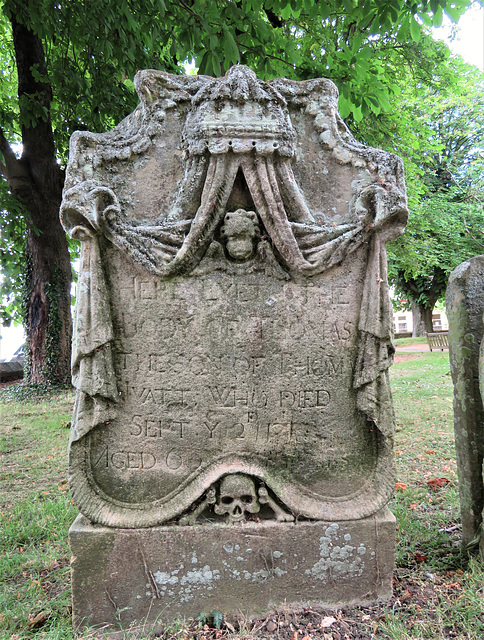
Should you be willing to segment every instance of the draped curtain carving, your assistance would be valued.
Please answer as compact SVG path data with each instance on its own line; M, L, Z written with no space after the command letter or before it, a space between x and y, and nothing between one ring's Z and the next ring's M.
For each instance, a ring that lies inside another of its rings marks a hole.
M65 192L61 213L64 225L71 235L85 241L78 291L77 323L80 329L73 350L73 381L81 392L76 404L77 420L71 439L78 439L99 424L113 418L113 405L117 399L116 383L112 363L111 345L113 337L109 306L98 237L102 233L117 247L155 275L165 277L190 272L200 262L223 219L237 173L241 169L258 214L283 264L291 275L311 277L338 264L364 243L368 244L368 260L362 299L359 325L360 339L354 379L358 407L386 436L392 433L393 426L388 375L393 353L391 318L387 286L385 244L381 239L381 230L390 223L398 224L405 215L405 202L395 185L370 185L359 195L354 205L353 222L334 226L316 224L295 179L289 159L252 153L229 153L193 157L187 164L185 176L175 194L169 211L160 216L160 224L146 225L129 219L124 215L114 191L87 180ZM184 216L195 211L193 219ZM201 192L201 199L197 203L197 194Z

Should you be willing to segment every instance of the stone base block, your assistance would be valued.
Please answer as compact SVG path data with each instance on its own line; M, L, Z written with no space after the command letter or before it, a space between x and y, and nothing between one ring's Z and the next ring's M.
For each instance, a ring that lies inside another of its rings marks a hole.
M395 518L387 508L372 517L355 521L280 523L276 522L246 523L239 525L160 526L147 529L115 529L91 524L80 515L71 526L69 537L72 554L73 619L76 627L114 624L126 629L134 624L155 625L160 621L192 617L215 610L231 617L241 614L247 618L260 616L274 608L294 609L311 604L332 607L353 604L366 604L391 597L395 538Z

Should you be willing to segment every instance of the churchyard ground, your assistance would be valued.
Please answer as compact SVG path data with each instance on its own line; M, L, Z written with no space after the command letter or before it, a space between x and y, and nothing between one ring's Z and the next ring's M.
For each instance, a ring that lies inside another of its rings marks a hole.
M267 638L290 640L307 640L319 638L326 640L456 638L463 640L476 640L484 637L484 570L473 558L469 563L461 552L457 474L454 449L452 414L452 386L447 352L398 354L391 375L397 421L396 445L397 482L395 496L389 506L397 517L397 549L393 599L389 602L369 607L327 611L315 609L286 614L282 608L259 620L249 622L241 615L239 626L225 622L220 612L207 612L198 620L171 625L161 637L166 639ZM74 637L70 621L69 550L67 544L67 531L77 512L70 499L67 481L67 440L73 394L68 390L39 400L30 396L19 403L17 387L13 385L0 391L1 529L0 572L2 587L0 591L0 640L21 640L32 638L47 640L67 640ZM148 628L142 637L152 638Z

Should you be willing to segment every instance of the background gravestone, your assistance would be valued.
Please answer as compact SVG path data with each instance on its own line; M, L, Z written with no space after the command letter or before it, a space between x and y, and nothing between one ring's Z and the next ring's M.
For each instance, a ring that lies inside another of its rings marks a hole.
M72 527L74 621L95 624L113 621L117 610L121 623L211 611L261 613L274 604L366 602L390 595L394 547L394 518L385 506L393 491L393 413L388 374L393 355L391 310L388 296L385 243L401 234L407 215L401 159L358 144L337 114L337 90L329 80L260 82L250 69L237 65L223 79L172 76L158 71L140 71L135 82L141 102L135 112L108 134L76 133L72 139L61 217L68 232L82 241L72 372L77 391L69 458L71 491L82 514Z
M450 357L451 372L454 385L454 424L457 460L459 476L459 489L463 535L463 544L467 545L481 535L480 530L484 505L483 461L484 455L484 414L482 398L484 387L484 359L480 352L483 348L484 324L484 256L477 256L459 265L450 276L446 296L447 313L449 321ZM484 545L481 537L480 550L484 557Z

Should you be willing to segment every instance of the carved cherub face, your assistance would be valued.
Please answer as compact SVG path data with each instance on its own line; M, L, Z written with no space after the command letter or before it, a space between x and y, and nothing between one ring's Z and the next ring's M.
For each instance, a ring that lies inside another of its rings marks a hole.
M225 214L223 227L221 229L221 236L225 239L227 251L231 257L237 260L246 260L250 258L254 251L255 242L259 234L259 228L257 220L257 214L253 211L246 211L241 209Z

